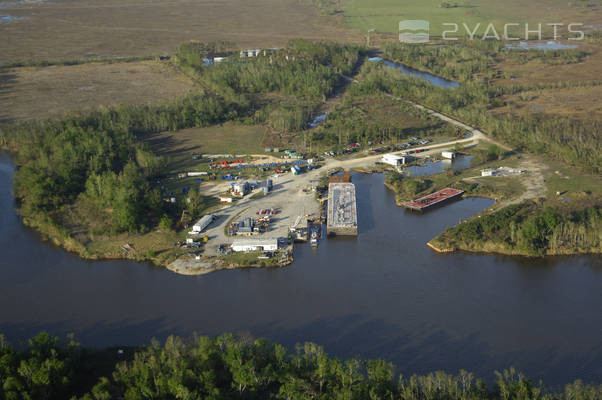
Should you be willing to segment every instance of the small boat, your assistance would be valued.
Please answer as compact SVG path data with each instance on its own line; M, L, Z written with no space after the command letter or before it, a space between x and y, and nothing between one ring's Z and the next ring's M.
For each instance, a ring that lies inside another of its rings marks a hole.
M316 225L313 225L311 228L310 241L311 246L315 246L314 247L318 246L318 240L320 236L320 227Z

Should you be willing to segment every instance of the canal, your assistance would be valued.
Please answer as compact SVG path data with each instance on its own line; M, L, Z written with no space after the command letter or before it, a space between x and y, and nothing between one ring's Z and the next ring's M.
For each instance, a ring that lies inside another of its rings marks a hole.
M368 60L374 62L382 62L386 67L399 70L404 74L410 76L428 81L432 85L446 89L450 89L460 87L460 83L437 76L424 71L420 71L402 64L381 58L382 57L373 57Z
M12 344L43 330L62 336L72 332L83 345L99 346L144 344L154 337L162 339L171 333L187 337L194 333L212 335L224 332L246 332L293 346L296 342L315 341L333 355L343 357L382 357L396 363L404 374L428 372L441 369L454 373L464 368L491 380L494 370L514 366L535 380L542 378L547 385L560 385L578 378L591 382L602 382L602 269L596 257L577 257L534 260L475 254L436 255L424 243L442 230L492 204L488 199L464 199L423 215L410 214L395 206L393 196L383 185L383 175L354 175L358 195L359 233L358 238L321 240L318 250L305 245L296 248L294 265L280 269L250 269L218 272L198 277L180 276L158 267L124 261L86 262L43 241L36 233L22 225L14 210L11 179L14 168L9 157L0 152L0 330Z

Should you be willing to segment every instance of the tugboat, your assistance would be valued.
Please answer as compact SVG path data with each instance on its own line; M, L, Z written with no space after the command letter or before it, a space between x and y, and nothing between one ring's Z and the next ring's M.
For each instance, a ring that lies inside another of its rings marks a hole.
M312 232L311 236L310 241L311 246L316 247L318 246L318 239L316 234Z
M312 225L311 227L310 242L311 246L316 247L318 246L318 240L320 236L320 232L321 226L319 225Z

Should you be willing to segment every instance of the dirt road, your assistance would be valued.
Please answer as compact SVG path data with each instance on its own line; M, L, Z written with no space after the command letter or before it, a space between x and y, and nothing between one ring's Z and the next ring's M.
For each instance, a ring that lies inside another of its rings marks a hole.
M407 103L420 110L426 111L430 115L437 118L466 130L466 131L471 133L475 139L486 141L494 144L506 150L511 150L511 148L501 143L494 140L486 135L481 131L449 116L443 114L437 111L415 102L401 98L385 93L386 96L395 100ZM346 80L353 83L359 83L359 81L351 77L341 74L342 77Z

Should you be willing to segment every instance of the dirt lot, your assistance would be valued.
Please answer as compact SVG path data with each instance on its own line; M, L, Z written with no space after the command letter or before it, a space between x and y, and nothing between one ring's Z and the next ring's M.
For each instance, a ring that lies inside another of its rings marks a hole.
M0 63L18 60L34 60L79 59L85 57L135 56L154 54L172 54L180 43L189 40L216 41L229 40L243 47L272 47L283 46L290 38L327 39L339 41L362 40L358 35L331 17L319 17L316 9L298 0L221 0L217 1L175 0L156 1L152 0L56 0L51 2L2 9L3 14L24 18L20 20L0 24Z
M205 255L216 255L219 244L231 242L241 237L229 237L225 235L225 229L230 221L240 221L247 217L256 218L256 212L262 209L269 209L274 208L280 211L274 218L270 227L270 231L257 237L264 238L271 238L286 237L288 233L288 228L293 225L298 215L319 215L319 204L315 201L313 192L303 192L303 189L316 184L319 180L320 169L294 177L290 173L272 176L274 187L272 192L266 196L252 199L250 195L215 213L217 220L204 233L211 239L207 245Z
M107 63L94 63L72 66L57 66L38 68L34 67L0 70L0 122L15 120L38 118L61 114L68 111L93 109L101 105L134 104L159 102L184 94L194 86L190 80L175 71L165 63L146 61L140 62L105 64Z

